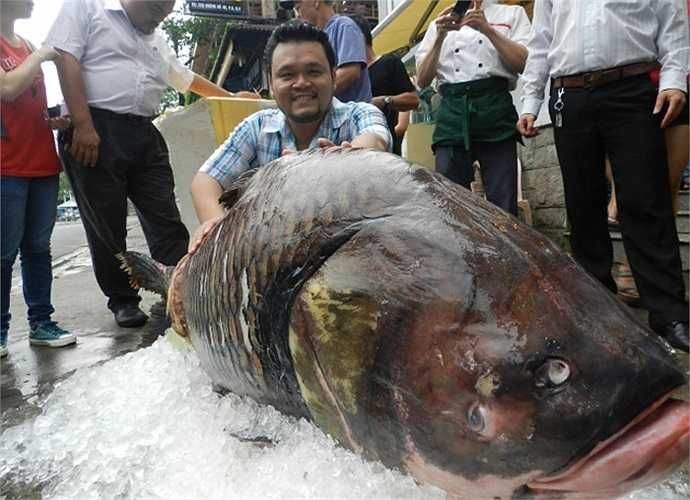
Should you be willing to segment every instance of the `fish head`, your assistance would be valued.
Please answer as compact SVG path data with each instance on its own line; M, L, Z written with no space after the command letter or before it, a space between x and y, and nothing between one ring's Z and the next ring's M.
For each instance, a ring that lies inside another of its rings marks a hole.
M466 259L468 269L458 269L420 294L414 314L407 317L405 332L389 342L388 372L377 380L387 389L397 425L400 466L421 481L428 482L462 498L510 498L514 495L583 495L614 496L659 480L687 459L690 430L690 411L687 403L669 398L672 392L687 381L666 344L644 326L610 293L565 255L554 253L549 261L518 266L508 256L503 264L495 259Z

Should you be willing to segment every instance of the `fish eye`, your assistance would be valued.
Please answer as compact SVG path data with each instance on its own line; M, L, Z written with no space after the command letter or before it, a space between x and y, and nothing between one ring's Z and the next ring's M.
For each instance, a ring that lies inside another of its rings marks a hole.
M556 387L561 386L569 380L571 372L569 364L564 360L557 358L550 358L545 361L535 374L535 385L538 387Z
M482 433L486 428L486 410L482 406L475 402L469 409L467 415L468 426L471 431L478 433Z

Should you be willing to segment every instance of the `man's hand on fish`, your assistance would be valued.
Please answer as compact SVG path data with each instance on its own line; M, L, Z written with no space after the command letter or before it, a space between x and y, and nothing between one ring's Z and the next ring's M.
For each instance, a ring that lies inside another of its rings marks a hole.
M343 141L340 145L337 145L330 140L326 138L318 138L318 144L319 148L324 150L328 152L331 152L339 150L350 149L353 147L351 143L347 141Z
M188 254L192 255L196 252L205 238L212 229L223 219L225 214L206 220L194 233L190 239L188 250Z

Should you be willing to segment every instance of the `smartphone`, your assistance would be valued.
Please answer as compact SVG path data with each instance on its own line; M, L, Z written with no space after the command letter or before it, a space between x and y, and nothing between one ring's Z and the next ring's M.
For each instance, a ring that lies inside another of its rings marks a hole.
M56 118L60 116L61 116L61 107L58 103L58 105L47 108L48 116L51 118Z
M454 6L451 14L459 18L462 18L470 7L472 2L471 0L458 0Z

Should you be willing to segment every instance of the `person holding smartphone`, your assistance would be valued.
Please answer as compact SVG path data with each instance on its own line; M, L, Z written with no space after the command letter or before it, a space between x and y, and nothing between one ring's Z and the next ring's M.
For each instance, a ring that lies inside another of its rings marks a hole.
M28 308L29 340L32 345L59 347L75 343L77 338L50 319L54 309L51 301L52 269L50 241L56 218L60 165L56 151L47 110L47 100L41 64L54 59L58 54L52 47L45 47L35 50L30 43L14 32L15 20L30 18L33 7L33 0L1 0L0 5L0 97L2 102L0 159L1 221L0 227L2 259L1 282L0 357L7 355L8 332L11 318L9 306L12 280L12 267L20 251L24 298Z
M497 4L488 0L459 1L447 9L430 25L416 54L418 83L421 88L434 84L442 97L432 141L436 170L451 180L467 188L474 179L474 162L478 160L487 200L513 214L517 213L517 136L514 126L517 115L509 91L515 88L518 75L523 69L527 56L526 44L530 31L530 22L523 7Z

